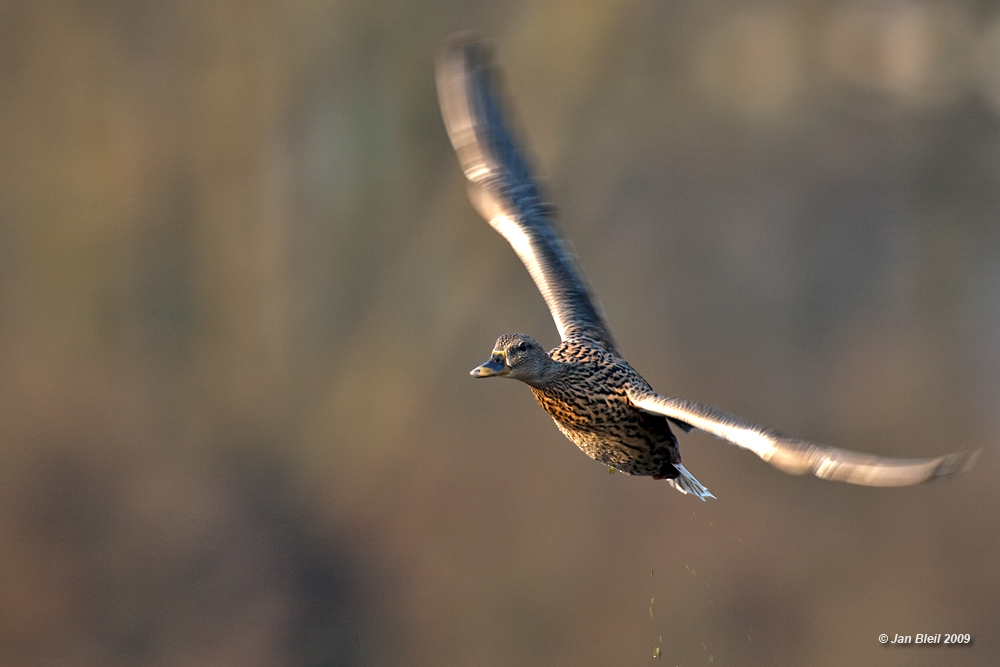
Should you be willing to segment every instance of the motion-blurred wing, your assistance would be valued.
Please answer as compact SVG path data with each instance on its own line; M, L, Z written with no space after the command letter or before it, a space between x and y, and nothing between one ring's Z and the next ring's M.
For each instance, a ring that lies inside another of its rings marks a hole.
M821 445L786 437L776 432L699 403L662 396L642 387L634 386L627 389L628 398L640 410L682 421L753 452L770 464L790 474L813 474L820 478L868 486L907 486L958 473L971 469L981 451L955 453L934 458L920 459L905 459L877 456Z
M610 351L615 352L613 339L576 263L572 251L551 222L551 208L543 204L526 160L515 143L509 118L505 119L500 76L490 45L468 34L451 37L440 49L436 65L438 93L444 123L463 170L470 183L470 198L479 212L512 246L526 267L545 300L563 341L581 333L591 338Z

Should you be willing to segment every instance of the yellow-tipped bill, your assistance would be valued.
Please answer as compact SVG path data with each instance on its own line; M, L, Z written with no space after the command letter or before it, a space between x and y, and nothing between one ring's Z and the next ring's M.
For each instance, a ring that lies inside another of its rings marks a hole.
M511 367L507 366L504 353L499 351L494 350L493 354L490 360L470 371L470 375L478 378L508 375Z

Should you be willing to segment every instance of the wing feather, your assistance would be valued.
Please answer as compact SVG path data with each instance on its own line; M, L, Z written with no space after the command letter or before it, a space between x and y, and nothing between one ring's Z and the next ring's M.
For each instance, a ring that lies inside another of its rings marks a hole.
M563 341L584 334L611 352L616 352L613 339L567 241L562 238L552 221L552 208L543 203L527 161L514 141L509 116L504 110L500 74L489 45L467 32L449 39L439 50L436 66L439 100L445 126L462 168L470 184L470 198L480 214L508 241L524 264L547 304Z
M867 486L907 486L966 471L973 467L981 451L959 452L933 458L909 459L877 456L813 443L789 437L709 406L681 399L665 397L637 385L626 389L629 399L640 410L686 423L753 452L765 461L789 474L812 474L820 478Z

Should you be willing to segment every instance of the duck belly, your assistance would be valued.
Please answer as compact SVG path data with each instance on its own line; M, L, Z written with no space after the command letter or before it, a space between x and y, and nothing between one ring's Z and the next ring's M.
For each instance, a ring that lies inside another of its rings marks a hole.
M655 442L651 437L638 434L614 433L614 429L604 429L597 431L572 427L554 418L555 423L563 434L591 458L626 474L635 475L672 477L676 475L676 470L672 464L679 461L679 456L675 455L676 447L670 442Z

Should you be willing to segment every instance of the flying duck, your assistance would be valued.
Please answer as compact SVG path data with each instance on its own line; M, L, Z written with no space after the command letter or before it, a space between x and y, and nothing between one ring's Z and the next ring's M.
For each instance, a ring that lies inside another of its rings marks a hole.
M488 361L470 371L473 378L506 377L526 383L543 409L551 416L562 433L590 457L622 473L664 479L680 492L704 499L715 497L682 465L679 446L672 426L686 432L697 428L750 451L785 472L868 486L907 486L966 471L972 467L980 451L953 453L933 458L907 459L876 456L812 443L790 437L703 404L661 395L621 356L603 316L568 245L554 225L552 207L544 203L523 153L519 150L504 106L500 73L489 44L466 32L452 37L441 46L436 61L437 88L444 125L469 184L470 199L479 213L507 240L526 267L551 312L562 341L549 352L527 334L504 334L497 339Z

